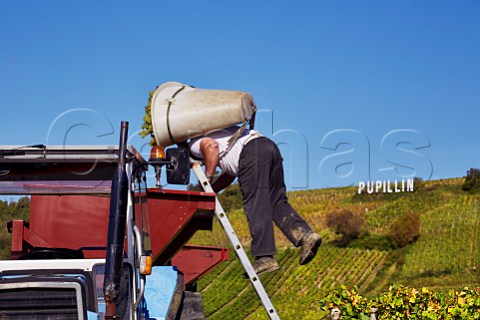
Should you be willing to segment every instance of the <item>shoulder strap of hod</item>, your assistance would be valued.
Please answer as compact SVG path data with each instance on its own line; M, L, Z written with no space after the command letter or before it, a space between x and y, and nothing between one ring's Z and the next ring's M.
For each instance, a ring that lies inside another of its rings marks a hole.
M254 107L254 111L251 117L250 116L249 124L249 128L250 130L254 130L256 116L256 112L257 110L255 106Z
M221 158L225 156L231 149L242 135L246 128L249 123L250 125L250 130L253 130L253 126L255 121L255 117L257 109L255 105L253 105L252 110L253 108L253 112L249 119L246 120L242 125L230 138L227 143L227 149L220 153L219 157Z
M177 143L173 137L170 126L170 113L171 107L175 100L175 98L181 91L185 89L186 86L183 86L175 92L172 96L172 97L168 99L167 112L166 120L167 124L167 128L170 140L174 143Z

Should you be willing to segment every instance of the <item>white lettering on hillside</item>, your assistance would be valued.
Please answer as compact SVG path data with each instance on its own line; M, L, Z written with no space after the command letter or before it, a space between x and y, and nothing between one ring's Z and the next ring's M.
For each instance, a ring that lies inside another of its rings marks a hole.
M361 194L365 192L369 194L378 193L391 193L410 192L414 192L414 179L403 179L401 180L396 180L392 181L388 180L366 181L368 182L361 181L358 185L358 194Z

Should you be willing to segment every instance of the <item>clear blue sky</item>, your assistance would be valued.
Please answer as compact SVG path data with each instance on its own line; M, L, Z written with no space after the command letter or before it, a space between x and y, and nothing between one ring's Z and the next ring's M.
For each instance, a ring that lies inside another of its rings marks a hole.
M480 167L480 1L180 1L38 1L2 0L0 4L0 108L2 116L0 144L26 145L40 143L117 144L120 120L130 121L131 143L143 151L145 142L134 135L140 128L149 91L165 81L177 81L203 88L231 89L251 92L261 110L257 123L260 130L278 142L284 155L287 183L290 189L348 185L371 179L400 179L417 175L425 179L463 176L470 167Z

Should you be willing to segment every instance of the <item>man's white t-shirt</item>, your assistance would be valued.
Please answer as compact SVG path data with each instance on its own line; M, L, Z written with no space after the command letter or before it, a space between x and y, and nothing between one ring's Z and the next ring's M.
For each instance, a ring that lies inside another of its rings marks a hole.
M246 129L244 131L231 148L227 151L229 147L228 141L231 137L240 127L234 126L208 133L201 137L193 139L190 143L190 150L195 157L200 159L204 158L200 148L200 140L204 137L208 137L214 140L218 143L220 156L219 165L222 171L234 177L238 176L239 158L244 145L252 139L260 136L257 131Z

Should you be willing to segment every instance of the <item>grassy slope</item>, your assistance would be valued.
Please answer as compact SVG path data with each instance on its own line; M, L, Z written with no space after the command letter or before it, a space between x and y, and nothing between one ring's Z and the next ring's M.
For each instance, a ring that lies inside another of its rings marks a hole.
M316 258L307 266L298 266L299 250L292 248L287 239L280 233L276 234L278 251L276 257L282 267L280 271L261 278L281 318L316 319L323 315L318 301L330 290L341 284L357 285L361 294L371 296L386 290L393 282L419 288L425 286L439 290L478 286L480 282L478 267L480 259L479 245L480 237L480 216L478 206L480 195L464 193L461 189L463 178L428 182L416 187L416 192L408 194L367 195L357 196L355 188L324 189L289 193L290 202L312 226L323 235L326 243L322 246ZM368 222L371 233L382 237L395 217L406 210L413 210L421 214L420 237L416 243L400 250L369 250L357 245L353 248L336 248L331 241L335 237L325 227L325 214L341 208L347 208L358 213L362 213ZM265 312L248 282L241 277L242 271L239 263L232 253L232 259L199 282L199 289L203 294L206 313L209 319L267 319ZM215 222L214 231L199 233L192 240L197 244L228 246L228 241L219 224ZM239 237L247 249L250 240L247 224L242 210L235 210L229 213L229 217Z

